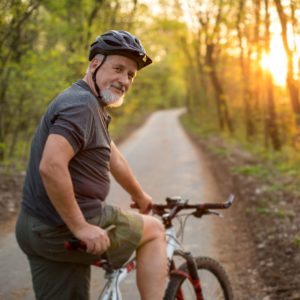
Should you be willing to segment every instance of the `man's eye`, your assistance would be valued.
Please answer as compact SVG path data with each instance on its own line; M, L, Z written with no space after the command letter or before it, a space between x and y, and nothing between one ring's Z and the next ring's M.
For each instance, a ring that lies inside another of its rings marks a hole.
M132 72L128 73L128 77L131 81L134 80L135 76L135 73L130 73Z
M120 67L115 67L115 69L118 73L122 71Z

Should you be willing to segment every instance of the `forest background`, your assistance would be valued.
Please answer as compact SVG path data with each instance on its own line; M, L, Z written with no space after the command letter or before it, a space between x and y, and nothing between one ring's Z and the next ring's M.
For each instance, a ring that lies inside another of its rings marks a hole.
M239 240L243 259L249 258L249 267L242 266L237 273L243 292L250 290L251 275L259 274L263 280L253 280L253 290L257 290L261 281L264 299L299 299L300 235L300 150L300 1L294 0L97 0L1 0L0 5L0 219L4 221L5 211L14 214L18 211L20 191L33 133L47 106L57 94L84 75L88 62L88 50L95 37L111 29L121 29L130 31L140 37L147 52L153 59L153 64L139 72L123 106L110 111L114 120L109 127L114 139L122 137L128 130L142 123L150 113L156 110L183 106L188 109L181 119L184 126L195 140L210 153L212 168L223 189L228 184L228 192L234 191L238 197L234 219L235 226L246 230L236 230L234 237ZM253 262L249 253L249 240L254 240ZM234 243L231 251L240 265ZM245 234L244 240L238 234Z
M95 0L1 0L0 21L0 164L6 170L24 168L34 130L47 105L62 89L83 76L87 65L88 46L97 35L114 28L131 31L141 38L148 53L154 60L152 66L140 72L124 106L112 111L115 121L112 129L113 133L129 122L136 122L138 118L143 119L145 114L157 109L181 106L186 106L188 111L185 121L194 130L198 131L205 137L215 133L232 142L236 142L266 159L274 160L281 171L288 172L292 175L298 175L300 138L300 111L299 88L300 6L299 1L285 0L235 0L191 1L177 0L145 1L121 0L117 1Z

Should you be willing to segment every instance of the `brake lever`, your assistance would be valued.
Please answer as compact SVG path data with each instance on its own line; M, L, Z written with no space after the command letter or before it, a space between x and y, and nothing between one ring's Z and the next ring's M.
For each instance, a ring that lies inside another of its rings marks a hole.
M215 215L219 217L223 217L223 214L220 213L215 211L208 210L200 211L202 210L197 211L199 210L195 211L195 212L191 214L194 215L196 217L200 218L204 215Z
M215 211L207 211L207 214L211 215L215 215L222 218L225 216L223 214Z

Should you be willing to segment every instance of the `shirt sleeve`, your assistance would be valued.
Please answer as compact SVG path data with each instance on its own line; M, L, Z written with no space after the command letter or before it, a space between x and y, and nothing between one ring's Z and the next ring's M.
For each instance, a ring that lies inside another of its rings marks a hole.
M85 149L88 144L92 134L94 126L94 119L93 114L89 106L83 103L84 104L71 105L64 108L55 113L55 114L51 121L51 126L49 132L51 134L58 134L64 136L68 141L71 145L76 154L80 150Z

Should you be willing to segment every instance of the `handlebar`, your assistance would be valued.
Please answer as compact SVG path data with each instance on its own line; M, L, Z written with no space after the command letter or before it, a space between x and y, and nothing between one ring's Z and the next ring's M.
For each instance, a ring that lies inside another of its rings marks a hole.
M189 200L184 200L179 197L166 197L166 204L152 204L152 210L154 214L159 215L162 219L166 227L170 227L172 219L176 216L179 211L184 210L194 209L194 211L190 214L200 219L204 215L210 214L214 214L218 215L218 213L211 211L211 209L216 210L229 208L234 202L234 195L231 194L225 202L213 203L188 204ZM131 204L131 208L139 208L136 203Z
M166 204L152 204L152 210L154 214L161 216L164 223L167 228L171 223L172 219L176 216L179 211L192 209L194 210L191 214L196 217L199 218L206 214L218 214L210 210L213 209L227 209L233 204L234 200L234 196L231 194L225 202L215 203L211 203L189 204L188 201L190 200L184 200L179 197L166 197ZM86 250L86 246L83 242L76 239L76 238L72 238L64 243L64 248L68 250ZM112 225L105 229L109 231L115 228L115 225ZM134 203L130 205L133 208L138 208L138 206Z
M192 204L188 204L188 200L183 200L179 197L170 197L166 198L166 204L154 204L152 207L152 211L153 209L154 213L162 216L165 212L166 208L167 209L179 208L179 210L194 209L204 211L202 210L217 209L225 209L229 208L232 204L234 200L234 196L232 195L231 194L225 202L215 203L208 203Z
M210 209L226 209L230 207L234 201L234 196L231 194L225 202L215 203L211 203L189 204L187 200L182 200L181 197L170 197L166 198L166 204L154 204L152 208L154 214L156 214L162 217L164 221L170 221L176 216L179 211L184 210L194 209L193 215L199 218L206 214L214 214Z

